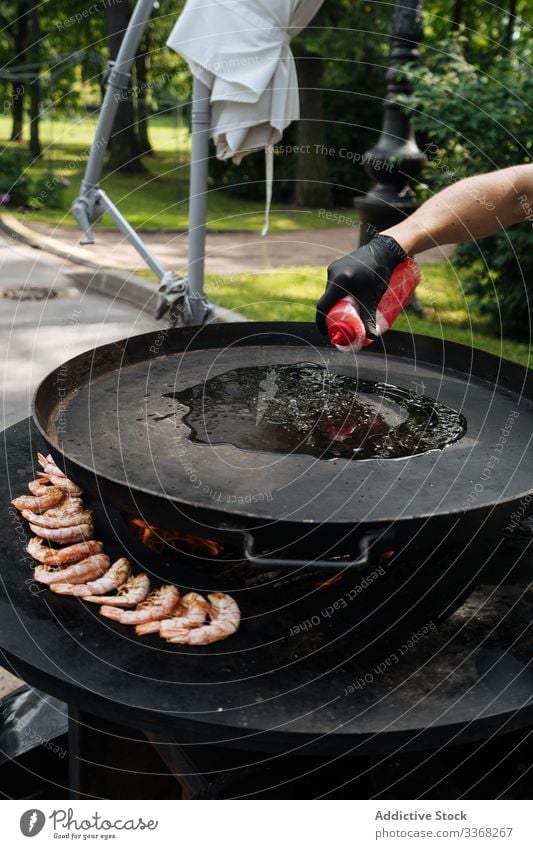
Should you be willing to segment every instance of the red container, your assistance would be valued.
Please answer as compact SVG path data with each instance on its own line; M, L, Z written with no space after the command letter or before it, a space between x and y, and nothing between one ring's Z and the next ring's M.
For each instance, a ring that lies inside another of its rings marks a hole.
M397 318L421 279L420 269L412 258L409 258L396 267L393 273L387 290L380 301L376 314L376 325L378 337L386 332ZM364 346L369 344L373 341L367 338L363 322L360 317L357 303L352 296L347 296L336 303L326 317L326 326L331 344L343 350L358 351Z

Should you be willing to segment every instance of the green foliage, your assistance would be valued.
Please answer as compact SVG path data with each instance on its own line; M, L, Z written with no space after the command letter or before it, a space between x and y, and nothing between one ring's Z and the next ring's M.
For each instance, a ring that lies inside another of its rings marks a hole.
M329 173L333 188L333 200L340 205L351 205L354 197L363 193L370 187L371 181L361 163L362 155L374 145L380 134L383 115L383 100L385 93L385 75L389 52L389 36L392 20L393 4L370 1L356 4L350 0L326 0L321 9L320 28L303 33L306 42L314 43L324 62L323 85L325 92L325 117L327 129L327 146L336 152L328 158Z
M251 320L294 321L314 321L317 300L323 292L326 268L293 266L250 274L226 275L207 275L206 288L208 294L217 304L239 311ZM394 329L445 339L487 351L527 366L531 366L531 355L528 345L487 335L482 326L474 326L459 283L449 264L423 265L423 279L417 291L427 317L422 318L410 312L401 313L394 325Z
M452 180L489 170L529 162L533 148L533 103L530 74L530 64L533 59L533 49L525 50L521 59L516 55L502 55L491 67L490 72L484 71L468 62L461 51L465 38L459 37L442 43L439 50L425 49L421 66L412 67L406 72L413 88L413 94L397 98L411 109L419 140L428 150L432 188L442 188Z
M31 160L29 153L17 147L10 147L3 150L0 159L0 206L27 206L32 194L32 184L26 174L26 170Z
M45 207L51 209L65 209L65 189L70 183L69 181L56 175L49 175L32 181L31 188L32 194L28 204L32 210L37 210Z
M489 319L489 326L491 330L505 336L531 342L531 317L533 298L533 224L528 221L482 241L479 245L465 244L457 248L457 267L461 270L463 287L472 297L474 306Z
M0 207L19 208L27 208L35 211L43 208L60 209L64 207L64 191L70 184L67 179L52 175L28 176L31 159L29 152L17 145L3 149L0 159Z
M412 111L419 139L428 154L429 162L425 176L428 186L420 187L424 197L462 178L492 170L531 162L533 149L533 96L530 77L530 68L533 55L532 44L522 46L522 54L502 52L487 71L468 62L463 55L464 36L442 43L439 51L426 49L423 66L408 70L414 93L401 99ZM489 317L492 330L527 340L530 332L530 305L533 300L533 228L531 222L526 222L479 243L462 245L456 254L464 288L482 314Z

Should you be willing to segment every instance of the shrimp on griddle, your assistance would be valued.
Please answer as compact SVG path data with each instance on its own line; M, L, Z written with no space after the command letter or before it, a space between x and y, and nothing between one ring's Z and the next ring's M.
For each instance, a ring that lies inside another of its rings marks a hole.
M91 510L87 510L81 512L63 515L49 515L48 511L43 514L35 514L28 510L23 510L22 515L27 521L42 528L57 529L93 523L93 514Z
M30 528L34 534L38 535L42 538L60 544L69 544L91 539L94 533L94 528L93 524L85 524L55 528L50 528L37 525L30 523Z
M28 488L32 495L39 497L41 496L45 496L49 493L50 487L47 481L40 478L28 482Z
M52 474L52 475L65 478L66 476L64 472L58 467L53 458L51 454L49 454L45 457L41 452L38 452L37 457L39 464L42 469L44 474Z
M172 618L168 618L158 621L153 621L141 624L136 626L136 632L140 635L144 635L154 633L160 633L161 637L166 637L168 632L176 629L193 628L200 626L205 622L209 611L209 606L206 600L200 595L192 592L185 595L173 612Z
M41 477L48 480L53 484L60 487L70 494L75 495L79 495L83 492L75 483L68 478L62 470L58 467L50 454L46 457L42 454L38 452L38 460L43 470Z
M61 518L80 513L85 511L83 502L81 498L72 496L66 496L64 500L58 506L48 509L43 515L46 517L56 517Z
M114 607L121 608L134 607L145 601L150 591L150 582L148 577L144 572L138 575L130 577L120 586L116 595L103 596L93 595L84 597L84 601L101 604L109 608Z
M49 585L54 583L63 582L68 582L73 584L82 583L93 580L99 577L108 569L110 562L109 558L103 554L96 554L64 568L54 569L45 564L35 567L34 572L34 577L36 581Z
M123 585L130 573L130 562L123 557L118 560L100 577L96 580L81 584L64 582L58 582L50 585L50 589L57 594L74 596L78 597L91 596L101 596L105 593L109 593Z
M213 593L209 595L211 623L192 629L177 629L172 637L168 638L168 642L177 644L198 645L206 645L226 638L237 632L240 622L240 610L235 600L225 593Z
M57 505L65 498L63 490L57 487L46 487L46 494L36 496L28 495L21 496L15 499L11 502L18 511L27 510L40 514Z
M82 494L82 490L72 481L65 476L54 475L45 473L40 473L40 482L42 483L46 482L62 489L66 493L73 496L79 496Z
M74 544L61 549L54 549L43 544L43 539L38 536L31 539L27 546L26 551L36 560L48 566L63 566L78 562L90 556L103 552L103 545L100 541L90 540Z
M103 605L99 611L102 615L126 625L136 625L146 622L167 618L175 608L180 598L179 590L174 585L164 585L159 589L151 593L144 602L138 605L135 610L121 610L114 607Z

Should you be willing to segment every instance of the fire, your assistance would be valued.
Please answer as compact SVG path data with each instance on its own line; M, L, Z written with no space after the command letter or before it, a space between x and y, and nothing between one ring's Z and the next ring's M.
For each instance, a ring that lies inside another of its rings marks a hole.
M179 549L186 549L189 553L209 555L214 558L223 552L223 546L216 541L187 534L177 530L172 531L150 524L139 518L131 518L130 526L140 541L152 550L162 553L167 546Z
M343 579L343 575L339 574L324 579L313 582L313 586L317 588L323 588L331 586L337 583Z

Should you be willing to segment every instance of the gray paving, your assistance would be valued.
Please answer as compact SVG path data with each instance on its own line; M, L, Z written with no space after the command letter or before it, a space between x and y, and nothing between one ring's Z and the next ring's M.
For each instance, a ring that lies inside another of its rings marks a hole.
M206 271L211 274L229 275L239 273L259 272L275 268L301 265L310 266L325 266L346 253L355 250L359 243L360 233L357 220L353 217L354 226L270 233L262 239L259 232L218 232L208 231L206 243ZM115 229L98 226L95 230L96 244L85 249L93 258L93 262L104 267L115 262L133 268L145 268L139 256L122 235ZM164 266L181 274L186 273L188 240L187 233L168 230L153 232L142 232L143 239ZM79 248L80 233L78 228L32 222L32 229L37 237L41 235L50 236L60 241L65 249L75 250ZM443 248L434 248L416 256L419 263L446 262L454 249L448 246Z
M0 427L4 428L29 414L33 391L41 379L52 369L70 357L101 344L152 329L159 325L151 315L121 301L76 288L72 280L82 273L86 279L88 270L24 245L10 243L8 239L0 237L0 336L3 354L1 379L2 387L2 407L0 417ZM23 299L35 286L48 293L43 301L5 298L6 290L19 289Z
M117 300L76 288L70 275L87 277L87 270L29 247L11 242L8 238L0 237L0 338L2 354L2 404L0 425L2 429L29 415L32 395L37 384L48 372L66 359L94 346L152 329L158 325L150 314ZM6 670L0 669L0 699L22 683ZM39 301L5 298L6 290L17 290L24 296L34 287L45 291L47 297Z

